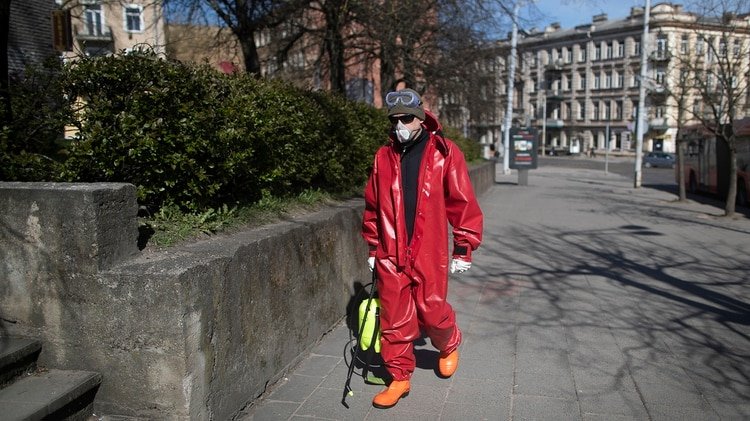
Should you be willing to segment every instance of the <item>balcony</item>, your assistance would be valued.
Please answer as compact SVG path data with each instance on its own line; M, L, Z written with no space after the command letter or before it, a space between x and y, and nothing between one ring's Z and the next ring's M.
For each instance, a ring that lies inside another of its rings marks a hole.
M670 60L671 58L671 54L669 51L665 50L658 50L650 53L649 58L651 61L658 62L666 62Z
M90 27L85 27L83 31L77 33L76 38L79 42L94 43L109 43L113 42L113 38L111 30L109 26L105 27L97 26L88 26Z
M545 124L547 129L561 129L564 127L564 123L562 119L547 118Z
M668 122L667 124L667 119L663 117L659 117L657 118L653 118L649 120L648 124L648 128L653 131L665 131L669 129Z
M550 63L545 66L545 72L553 74L562 72L564 63L562 59L558 59L555 61Z
M560 90L550 90L546 92L546 97L548 101L562 101L564 98L563 92Z
M648 96L655 102L660 103L666 100L669 95L669 91L668 87L664 84L656 84L648 89Z

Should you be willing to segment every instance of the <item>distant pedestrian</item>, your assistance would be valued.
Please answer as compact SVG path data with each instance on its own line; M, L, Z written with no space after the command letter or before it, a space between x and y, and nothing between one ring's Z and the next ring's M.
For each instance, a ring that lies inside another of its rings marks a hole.
M438 371L442 377L451 377L457 369L462 335L456 323L455 311L447 301L448 271L460 273L470 269L472 251L478 247L482 239L483 216L474 194L463 154L455 144L442 136L440 124L434 115L424 110L420 96L410 88L388 93L385 98L392 127L388 144L377 150L372 171L365 189L365 206L362 234L369 246L368 268L376 271L378 293L381 303L381 352L385 367L392 379L388 387L373 397L373 407L390 408L410 392L410 380L416 364L412 343L421 337L421 329L429 337L433 346L439 350ZM453 252L448 252L448 221L452 226Z

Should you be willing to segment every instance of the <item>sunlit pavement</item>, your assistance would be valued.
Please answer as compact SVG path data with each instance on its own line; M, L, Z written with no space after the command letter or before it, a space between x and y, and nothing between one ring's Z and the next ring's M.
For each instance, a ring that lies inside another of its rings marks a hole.
M411 394L390 410L373 409L371 399L383 386L366 385L359 376L352 380L354 395L347 398L348 409L341 402L347 368L343 353L350 334L343 322L321 341L309 356L243 414L242 420L328 419L471 420L750 420L750 260L750 220L742 214L730 219L722 217L723 208L694 201L679 204L671 191L646 187L634 189L632 179L597 169L573 169L547 165L530 171L527 186L517 186L518 174L498 175L496 184L479 199L485 214L484 243L474 256L474 265L469 272L451 279L449 296L464 334L459 370L451 380L435 376L437 352L427 342L417 345L418 367L412 379Z

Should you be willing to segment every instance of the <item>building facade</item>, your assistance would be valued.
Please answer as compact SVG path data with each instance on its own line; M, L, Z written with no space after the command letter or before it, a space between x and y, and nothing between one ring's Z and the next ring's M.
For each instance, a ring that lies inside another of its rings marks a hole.
M544 136L541 148L576 153L609 149L615 151L633 151L635 147L640 85L641 49L646 47L647 63L645 118L643 150L675 152L676 146L678 108L674 95L674 85L688 60L702 60L711 65L712 52L742 55L744 70L740 77L747 79L747 61L750 26L747 16L728 16L734 31L728 35L722 22L707 20L683 10L681 5L663 3L652 6L650 14L648 43L645 47L641 45L645 17L643 8L634 7L625 19L609 20L605 14L593 16L592 22L567 30L554 23L541 31L532 31L519 36L517 44L517 63L513 100L513 125L536 127ZM506 107L507 61L511 43L507 39L498 45L496 89L496 122L502 122ZM475 132L485 146L502 144L502 123L480 125ZM688 124L698 122L694 117L701 105L698 93L690 92L684 98L691 108L683 117ZM741 102L739 119L747 112L745 97Z
M125 1L101 0L55 0L60 7L69 13L69 21L72 43L61 53L65 59L73 59L79 56L99 56L137 49L149 49L159 54L164 54L165 36L162 2L153 0L129 0Z
M53 47L52 14L57 7L54 0L28 0L24 2L15 1L10 3L10 13L8 33L8 69L10 76L21 75L27 65L39 65L45 60L58 55Z

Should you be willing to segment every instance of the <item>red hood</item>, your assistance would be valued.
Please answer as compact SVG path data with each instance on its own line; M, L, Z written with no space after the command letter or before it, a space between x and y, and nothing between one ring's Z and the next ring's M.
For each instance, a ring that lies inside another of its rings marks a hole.
M442 127L440 123L437 118L431 111L425 110L425 120L422 125L429 131L434 133L436 132L442 136Z

